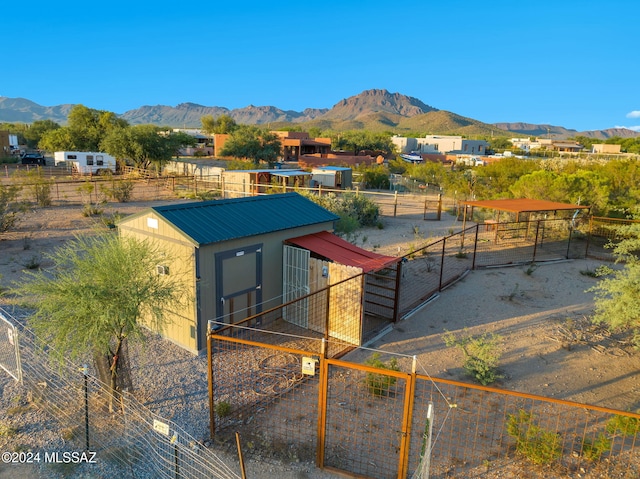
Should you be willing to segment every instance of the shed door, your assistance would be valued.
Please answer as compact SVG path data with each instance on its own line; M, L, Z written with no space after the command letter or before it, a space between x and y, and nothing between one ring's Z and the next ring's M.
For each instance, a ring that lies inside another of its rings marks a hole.
M285 245L283 253L283 302L285 304L309 293L309 265L310 251L292 246ZM290 323L306 328L308 327L308 299L303 299L283 308L283 318Z
M243 247L215 254L216 298L216 318L220 321L231 323L239 321L254 314L261 312L262 296L262 244Z

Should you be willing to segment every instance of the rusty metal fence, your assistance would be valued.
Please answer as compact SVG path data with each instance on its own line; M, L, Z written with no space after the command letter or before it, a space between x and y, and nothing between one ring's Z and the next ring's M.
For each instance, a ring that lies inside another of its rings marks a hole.
M585 219L577 222L570 219L548 219L523 222L514 222L486 225L482 224L474 225L414 250L403 257L400 284L400 317L404 317L435 294L459 279L469 271L477 268L516 265L523 265L543 262L599 256L604 249L589 241L593 237L589 220Z
M640 414L631 413L435 378L417 372L425 369L413 358L386 354L378 360L387 366L379 367L377 363L363 364L328 357L329 345L326 340L241 328L229 326L225 334L212 330L209 336L211 431L218 441L233 447L232 433L239 432L244 439L246 456L273 457L288 460L315 460L318 466L357 477L378 478L408 478L421 469L428 454L430 477L537 477L562 478L585 477L637 477L640 472ZM305 341L312 346L304 350L290 347L296 342ZM259 341L265 335L279 336L268 344ZM430 449L426 450L426 431L432 431ZM430 405L436 413L428 420Z

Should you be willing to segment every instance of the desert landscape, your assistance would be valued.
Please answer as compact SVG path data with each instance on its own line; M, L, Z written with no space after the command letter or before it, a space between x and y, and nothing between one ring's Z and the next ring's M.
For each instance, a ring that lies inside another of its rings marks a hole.
M394 326L390 332L371 344L368 348L405 355L417 355L419 374L471 382L463 368L461 355L445 346L442 335L447 331L477 334L491 332L502 337L502 354L499 366L502 377L494 386L510 390L626 411L636 411L640 406L640 359L627 340L590 323L594 294L587 291L599 280L591 275L602 262L585 259L472 271ZM84 216L80 205L36 209L25 214L16 228L0 237L0 283L4 292L36 263L41 267L48 267L46 253L75 235L105 228L102 218ZM374 246L377 252L391 255L404 254L416 239L416 227L424 241L432 241L459 225L455 218L446 215L441 221L424 221L416 217L382 217L384 229L366 228L359 231L352 240L365 248ZM268 467L276 478L306 478L338 477L306 465L281 466L273 463ZM127 215L153 204L163 204L174 200L105 205L104 215ZM149 403L162 402L162 390L155 390L139 377L140 392ZM16 391L9 376L1 378L3 405L9 404L9 395ZM361 349L348 354L346 360L362 362L370 355L371 349ZM250 461L248 467L256 472L251 477L267 477L264 464ZM188 365L197 360L183 352L175 352ZM11 296L0 297L0 304L11 305ZM193 385L202 392L203 385Z

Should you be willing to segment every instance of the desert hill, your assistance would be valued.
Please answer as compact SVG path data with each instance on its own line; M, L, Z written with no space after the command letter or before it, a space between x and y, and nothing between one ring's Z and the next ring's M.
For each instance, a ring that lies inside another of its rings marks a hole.
M602 139L614 137L634 137L640 134L631 130L615 128L604 130L580 132L560 126L519 123L499 123L489 124L430 106L416 98L380 89L371 89L341 100L329 108L307 108L300 112L280 109L274 106L249 106L232 110L222 106L205 106L188 102L172 106L163 105L143 106L118 115L132 124L151 124L170 127L197 128L201 126L201 117L207 115L215 117L228 114L239 124L265 125L272 129L283 129L287 128L306 129L314 128L337 131L364 129L377 132L390 132L398 134L455 134L469 136L526 136L562 138L581 136ZM62 125L66 124L68 114L74 105L42 106L23 98L0 97L0 122L13 123L32 123L38 120L50 119Z

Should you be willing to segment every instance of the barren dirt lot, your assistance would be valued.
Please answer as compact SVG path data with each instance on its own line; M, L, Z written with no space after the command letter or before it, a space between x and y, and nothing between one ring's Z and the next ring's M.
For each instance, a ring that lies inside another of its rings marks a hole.
M491 331L505 337L504 354L501 362L505 377L499 386L515 390L624 410L637 410L640 406L640 357L625 340L590 324L589 317L593 308L593 294L586 291L598 280L584 273L595 270L602 262L592 260L574 260L565 262L538 265L531 273L529 266L488 269L473 271L460 281L440 294L439 298L397 325L392 332L374 345L380 348L407 354L418 354L419 360L430 375L468 380L461 368L461 358L451 354L442 354L444 347L440 333L466 329L473 333ZM100 217L84 217L80 205L36 209L25 214L16 228L0 237L0 280L3 288L20 278L29 266L47 267L46 253L79 233L106 228ZM393 218L383 217L384 229L368 228L356 234L356 240L364 247L376 245L376 251L385 254L395 254L408 249L408 243L416 244L414 226L418 227L423 237L432 240L456 225L455 219L448 217L441 222L430 222L412 218ZM104 213L131 214L151 204L161 204L171 200L140 202L106 205Z

